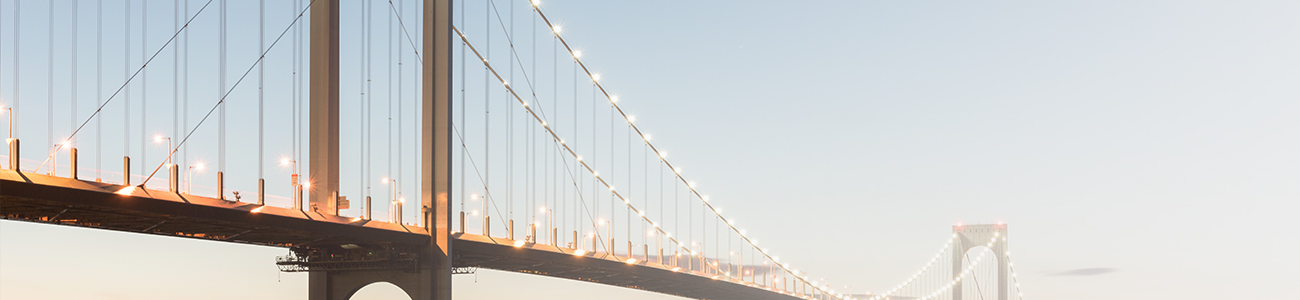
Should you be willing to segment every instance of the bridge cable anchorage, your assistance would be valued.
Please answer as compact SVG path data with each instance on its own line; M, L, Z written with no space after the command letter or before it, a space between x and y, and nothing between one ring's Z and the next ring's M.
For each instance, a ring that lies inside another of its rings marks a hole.
M977 257L974 261L969 264L960 274L937 289L932 291L924 296L917 298L917 300L929 300L934 298L949 290L975 269L987 254L994 251L990 249L999 238L1004 238L996 231L993 238L985 245L986 247ZM883 294L871 298L868 300L879 300L886 299L913 281L914 277Z
M86 125L100 113L105 106L112 102L119 93L123 92L132 80L137 76L164 50L183 32L188 28L189 24L201 14L214 0L210 0L196 12L194 16L189 19L182 28L172 35L170 39L163 45L151 56L107 99L103 101L93 113L89 116L69 135L68 140L72 140ZM52 152L33 172L37 172L54 157L57 152L63 148L69 146L67 143L60 143ZM129 176L129 174L124 174L124 176Z
M314 4L315 0L311 0L304 9L300 11L290 24L277 37L258 57L248 68L239 79L224 92L219 100L214 105L195 125L168 153L167 158L171 158L177 150L181 148L205 121L224 103L226 99L247 77L254 69L264 61L267 53L271 51L286 34L300 21L307 10ZM138 186L142 188L166 163L164 162L156 167ZM202 12L202 8L195 16ZM185 27L188 27L189 22L187 22ZM214 0L209 0L209 4ZM172 35L174 40L176 35ZM150 60L154 59L151 56Z
M692 251L692 249L675 238L669 236L665 230L645 216L643 211L633 206L622 194L618 193L606 178L598 176L594 168L585 161L567 144L560 143L560 146L579 162L583 168L593 175L597 182L609 189L612 196L623 201L624 205L639 215L644 222L654 224L655 230L661 234L668 236L670 241L691 253L700 254L698 250ZM522 99L508 83L469 41L467 37L458 28L453 26L453 30L460 36L462 40L504 87L524 108L551 136L553 140L557 142L561 141L554 129L547 124L535 109ZM786 265L775 262L774 258L764 250L759 250L787 273L793 273ZM717 264L705 264L706 267L721 274L723 273ZM727 221L727 226L738 233L740 231L734 227L734 221ZM718 210L705 201L704 204L710 208L716 215ZM826 288L817 287L825 292L830 293ZM752 244L751 240L743 236L741 237ZM640 134L639 130L634 127L632 128ZM620 114L627 117L620 109ZM643 141L646 137L642 133ZM676 175L680 178L680 172ZM698 192L694 193L699 196Z

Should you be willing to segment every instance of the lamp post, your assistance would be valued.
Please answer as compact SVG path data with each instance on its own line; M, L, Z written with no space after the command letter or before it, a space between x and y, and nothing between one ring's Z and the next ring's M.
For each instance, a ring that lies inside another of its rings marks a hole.
M552 244L556 244L556 239L555 235L557 234L558 230L554 226L554 214L553 209L544 206L540 209L540 213L547 215L546 218L549 231L550 231L549 235L551 240L552 240Z
M392 212L392 220L396 223L401 224L402 203L400 187L400 183L395 179L384 178L383 183L389 186L390 193L392 198L390 199L392 206L389 208ZM393 183L390 186L389 183Z
M169 167L172 162L172 137L165 137L157 134L154 138L155 143L161 143L165 139L168 145L167 150L168 154L166 159L166 163Z
M292 207L295 209L300 209L302 202L301 198L302 196L302 191L299 182L298 166L296 159L285 158L281 158L280 163L281 167L291 167L291 186L293 189L293 203Z
M470 197L470 201L479 201L481 198L484 202L483 209L483 214L486 218L486 196L484 195L472 194ZM462 218L462 225L461 223L462 232L468 232L465 224L464 218ZM470 213L471 216L478 216L480 211L475 210ZM462 202L462 214L464 211L464 206ZM483 223L486 227L487 223L488 222L484 221Z
M12 107L2 107L0 110L6 110L9 112L8 117L8 135L6 141L12 140L13 138L13 116Z
M291 175L291 185L296 188L299 184L299 178L297 162L296 160L287 158L281 158L280 165L284 167L291 167L292 174Z
M186 194L192 194L191 188L192 186L192 172L196 169L201 172L204 168L204 164L201 162L199 162L194 165L188 166L186 174Z
M19 170L17 166L19 161L18 156L18 145L16 145L17 141L13 139L13 116L12 107L0 107L0 113L3 113L5 109L9 111L8 120L8 136L4 142L8 146L9 164L8 168L15 171Z

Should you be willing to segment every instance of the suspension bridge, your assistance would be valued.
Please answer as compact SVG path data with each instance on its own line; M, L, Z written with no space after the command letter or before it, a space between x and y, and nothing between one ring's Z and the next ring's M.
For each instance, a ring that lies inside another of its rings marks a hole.
M472 273L481 268L584 281L698 299L1022 299L1008 249L1006 224L957 225L931 260L888 290L854 293L837 290L763 248L705 195L635 121L536 0L449 1L355 1L327 0L261 1L210 0L160 1L0 1L0 58L12 58L0 67L12 80L0 84L0 110L8 125L6 165L0 172L0 217L12 220L287 248L290 252L274 261L282 272L308 272L310 299L345 299L375 281L394 283L414 299L451 299L451 275Z

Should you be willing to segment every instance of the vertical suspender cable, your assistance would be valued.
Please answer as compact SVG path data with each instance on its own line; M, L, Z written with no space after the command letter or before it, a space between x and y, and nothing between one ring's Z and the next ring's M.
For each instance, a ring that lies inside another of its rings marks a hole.
M599 110L599 104L592 100L592 139L592 157L589 162L594 165L598 154L597 143L598 136L597 129L599 123L597 113L598 108ZM599 189L598 180L600 179L593 175L593 211L598 219L601 212L599 206L600 202L599 197L602 193ZM593 228L593 232L599 232L599 228ZM599 220L595 226L600 226L601 224Z
M264 69L265 63L259 63L258 110L258 176L259 180L264 178L264 109ZM259 0L259 53L265 53L265 33L264 29L265 25L265 0Z
M610 158L610 172L612 176L616 171L617 164L615 151L615 122L613 108L611 105L610 110L611 121L609 129L610 137L609 142ZM613 238L615 234L616 216L616 204L617 198L613 189L609 190L611 203L609 207L610 217L610 237ZM593 87L593 96L592 94L593 103L599 103L596 97L594 84ZM614 253L613 249L611 249L610 254ZM610 245L610 247L614 247L614 245Z
M366 121L365 142L366 149L365 154L366 167L364 171L365 178L370 178L371 166L371 153L370 140L373 127L372 121L373 117L373 108L371 105L372 92L371 83L371 75L372 63L371 58L373 55L372 47L373 23L373 0L366 0L367 7L365 11L366 16L365 33L365 45L366 49L365 64L365 84L366 94L365 98L366 108L364 111L366 115L364 119ZM369 182L366 180L362 180L366 187L365 192L369 194Z
M392 67L393 65L392 55L393 49L393 14L387 14L388 24L388 39L387 44L388 48L386 52L387 62L385 69L388 77L387 80L388 89L386 95L388 101L387 116L387 125L388 141L386 145L387 171L384 173L388 176L392 176L393 151L392 147L393 143L393 120L392 116L393 108L393 83L392 79L393 71Z
M466 116L467 97L466 93L467 87L466 66L466 46L462 40L461 53L461 102L459 106L461 115L459 128L466 128L467 122ZM460 155L460 187L460 198L462 202L461 214L464 214L464 203L466 196L465 192L466 190L466 161L467 149L463 147L459 149ZM465 10L465 5L460 5L461 11L461 16L459 19L461 24L461 28L465 28L465 19L466 15ZM399 70L401 62L401 52L399 52ZM460 232L467 232L463 224ZM399 71L399 84L401 80ZM399 107L400 105L400 95L399 97ZM401 93L399 87L399 95Z
M403 82L403 51L398 50L398 87L397 110L398 114L397 121L397 139L396 143L397 153L397 168L395 176L405 181L402 171L402 162L403 154L402 141L403 113L402 106L404 93L402 84ZM401 9L399 13L405 12L405 1L399 1ZM418 97L419 93L412 93ZM422 68L417 68L414 70L418 71ZM419 86L417 83L413 87ZM461 230L465 231L463 227ZM399 14L399 20L401 15ZM462 112L463 114L463 105Z
M359 23L358 40L357 44L358 48L358 60L359 64L358 73L358 105L359 123L357 144L359 153L358 166L358 193L364 193L365 182L365 143L363 142L365 134L365 95L366 97L365 82L366 79L364 70L366 61L366 47L365 43L366 31L366 1L358 1L360 18ZM390 204L397 199L389 199L390 207L394 207ZM389 197L394 197L390 193Z
M301 24L293 24L294 27L293 40L294 38L291 71L293 79L292 95L293 107L291 112L293 121L291 146L294 159L291 184L295 188L295 198L299 192L296 189L299 184L300 180L298 176L300 169L297 160L302 159L301 150L301 136L300 129L302 120L301 115L301 79L300 75L301 61ZM294 5L293 12L297 12L302 5L300 0L295 0ZM294 203L293 207L299 207L302 203Z
M53 65L54 55L54 1L50 1L48 13L48 32L47 60L48 64L47 75L47 120L48 126L47 137L47 141L46 145L49 153L55 151L54 145L58 143L54 138L54 96L54 69ZM56 172L55 168L51 168L50 173L52 176Z
M485 164L484 171L486 180L484 186L484 201L487 201L487 197L492 177L490 176L491 172L490 164L491 160L490 143L490 90L491 86L487 67L485 63L484 70L484 109L484 125L485 131L484 140ZM490 26L490 2L485 0L485 29L486 37L485 41L486 45L485 56L490 58L491 33ZM482 214L483 219L487 217L486 202ZM488 228L482 228L485 232ZM483 226L487 226L486 221ZM417 26L418 29L423 26Z
M124 1L125 6L124 15L124 36L123 43L124 49L123 56L124 54L123 81L129 79L130 60L130 53L129 49L130 43L130 0ZM128 157L130 154L129 144L130 140L130 89L129 87L124 90L123 105L124 103L123 122L124 128L122 133L123 135L122 145L124 150L123 155ZM123 174L123 182L129 182L131 175L127 172Z
M514 220L514 207L515 175L515 145L514 141L515 135L513 114L514 110L509 107L512 100L509 93L503 93L506 105L506 121L507 125L506 138L506 146L507 154L506 158L507 188L507 203L509 219ZM514 6L510 5L509 15L511 19L509 23L509 28L506 34L507 45L513 52L514 24ZM515 82L514 75L514 55L508 55L510 69L509 78L509 82Z
M643 198L642 196L643 203L643 207L649 208L649 186L648 151L648 146L643 146ZM642 235L643 245L648 245L647 235ZM642 231L646 231L648 225L642 221ZM649 257L649 253L645 253L647 261ZM662 213L662 209L658 212Z
M535 75L531 78L528 78L532 81L532 85L536 85L536 19L534 16L532 24L531 36L532 48L532 57L531 61L532 65L532 71ZM536 139L538 132L530 131L532 139L529 144L534 144L534 157L533 163L534 169L533 174L536 174L536 163L537 161L535 155L537 145L536 144ZM532 93L534 103L539 102L536 93ZM533 122L527 122L530 126L537 127ZM538 211L531 207L528 209L534 212ZM536 192L536 183L534 186L534 195ZM535 202L533 206L537 206Z
M96 93L97 107L102 107L103 103L102 92L103 64L103 52L102 48L103 34L103 0L97 1L97 23L96 46L97 64ZM96 160L96 181L102 180L102 143L103 137L102 118L98 115L96 115Z
M566 211L564 207L566 203L568 189L567 185L560 184L564 181L560 176L559 165L559 149L557 149L557 156L553 158L553 164L557 173L556 181L558 194L553 195L554 199L553 203L559 207L555 210L558 215L552 217L558 219L565 226L558 226L567 228L567 218L561 218ZM556 108L557 120L559 119L560 115L558 95L558 52L554 41L552 50L553 54L553 81L553 100ZM564 191L559 191L562 186ZM572 126L576 126L576 123Z
M219 54L218 81L219 89L217 92L218 99L221 99L226 90L227 44L227 0L220 0L219 41ZM219 109L218 143L216 146L218 150L218 172L224 172L226 160L226 103L222 100ZM224 194L216 196L220 199L224 199ZM224 191L223 187L218 187L218 190Z
M20 6L21 0L14 0L14 7L13 27L14 35L13 66L13 83L12 85L13 93L11 98L12 106L9 117L11 119L9 131L12 132L18 131L17 128L19 123L17 120L19 113L19 107L20 71L19 59L20 53L20 49L21 31L19 26L21 13Z
M184 49L184 58L182 64L183 73L182 78L182 82L183 90L181 95L182 101L181 117L182 123L181 129L189 132L188 121L188 99L189 83L188 79L189 71L188 67L189 59L188 42L189 30L185 30L183 38L182 45ZM188 159L188 143L183 148L182 163L187 166L191 163ZM190 1L186 0L183 7L183 11L188 21L189 13L188 5ZM190 192L188 188L189 184L187 182L187 193Z
M19 91L20 87L19 83L21 75L19 61L21 31L19 26L21 13L20 6L21 0L14 0L14 6L13 29L14 33L13 68L13 78L11 104L11 109L9 117L11 119L10 124L9 132L15 132L18 126L17 115L20 114L19 109Z
M140 164L140 170L143 172L147 166L146 162L147 144L147 92L147 69L142 66L140 86L141 86L140 117L140 145L141 157L137 160ZM147 1L141 0L141 34L140 45L141 63L145 64L148 58L147 37Z
M362 124L358 141L361 147L360 151L362 154L361 162L363 166L358 175L363 179L359 182L363 193L365 190L365 179L369 171L369 156L367 150L369 150L367 141L369 137L370 120L371 114L368 103L370 90L369 87L370 50L371 20L372 16L371 12L373 0L367 0L361 3L361 29L360 40L361 52L359 74L361 95L360 108ZM399 199L393 199L394 202Z
M582 227L582 215L581 211L585 204L580 204L579 199L583 190L583 184L585 181L575 179L576 183L574 202L574 207L575 229ZM578 148L578 114L577 79L571 80L573 95L572 101L573 105L573 133L574 139L572 147ZM576 78L577 74L577 64L575 59L573 66L573 76L570 78ZM552 44L558 44L558 37ZM575 240L575 248L578 247L578 241ZM577 164L575 159L575 166Z
M172 90L173 94L172 98L173 100L172 106L173 110L172 119L172 133L170 136L174 138L178 136L179 132L179 120L178 116L179 110L179 64L180 56L179 47L173 47L173 86ZM174 31L180 31L180 3L173 2L173 7Z
M398 174L396 174L402 181L406 181L406 177L403 177L402 168L402 157L403 153L402 142L402 97L407 92L402 90L402 72L404 69L402 63L406 57L402 48L402 42L398 41L398 49L395 50L398 52ZM398 21L402 23L402 13L406 13L406 1L399 0ZM465 110L464 99L461 99L460 111L461 119L464 119ZM464 84L464 62L460 62L461 68L460 74L461 84ZM465 90L465 86L460 86L460 96L464 98ZM464 166L461 166L460 178L465 178ZM465 188L464 181L461 181L459 191L464 192ZM462 196L461 199L460 210L464 210L464 201ZM464 17L464 6L461 6L461 17ZM464 156L464 149L460 149L462 158ZM460 123L460 129L464 129L464 123ZM459 22L464 26L464 18ZM412 43L411 47L416 47ZM460 231L465 231L465 229L460 229Z
M77 0L73 0L71 26L72 30L71 39L71 68L71 83L70 108L69 131L75 130L77 123L78 81L78 43L79 37L78 32L79 4ZM70 136L68 138L70 142L73 137ZM70 173L75 173L75 170L70 170ZM70 164L70 168L73 166Z
M610 107L611 126L609 127L610 137L609 141L610 143L610 171L611 175L615 173L617 165L615 144L616 124L614 109L612 105ZM612 189L609 191L611 203L609 208L611 221L610 224L610 237L613 238L615 234L616 215L617 197L614 190ZM599 103L596 97L596 91L593 84L593 102ZM610 253L612 254L616 252L611 249ZM610 247L614 247L616 245L610 245Z
M628 197L633 196L632 169L632 133L630 124L628 124L627 129L627 134L626 134L628 143L627 152L627 160L628 168L627 166ZM632 211L631 206L625 205L626 222L627 226L626 230L628 235L628 241L631 242L633 237L632 232L632 224L633 220L631 215ZM630 251L627 256L631 257Z
M299 122L297 131L298 139L296 148L297 148L299 158L305 158L302 152L305 151L302 145L306 135L304 127L300 122L306 122L306 118L302 115L307 109L304 103L307 94L302 90L306 88L306 80L302 77L306 76L304 68L307 68L303 60L308 56L301 52L308 51L305 49L306 37L302 24L297 24L298 37L297 68L295 73L298 79L297 106L297 119ZM295 174L301 174L302 170L304 164L297 164ZM298 0L298 7L302 7L307 5L304 0ZM300 175L299 181L302 180Z

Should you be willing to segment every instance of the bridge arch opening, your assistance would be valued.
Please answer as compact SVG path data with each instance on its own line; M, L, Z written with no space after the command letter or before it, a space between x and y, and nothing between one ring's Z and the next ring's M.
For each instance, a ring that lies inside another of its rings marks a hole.
M962 279L961 292L965 299L1001 299L998 277L999 260L1002 259L996 254L995 249L983 245L979 245L967 249L962 260L962 269L964 270L969 267L974 266L966 276Z
M412 299L405 291L398 286L388 282L375 282L362 287L350 295L347 299L354 300L391 300Z

